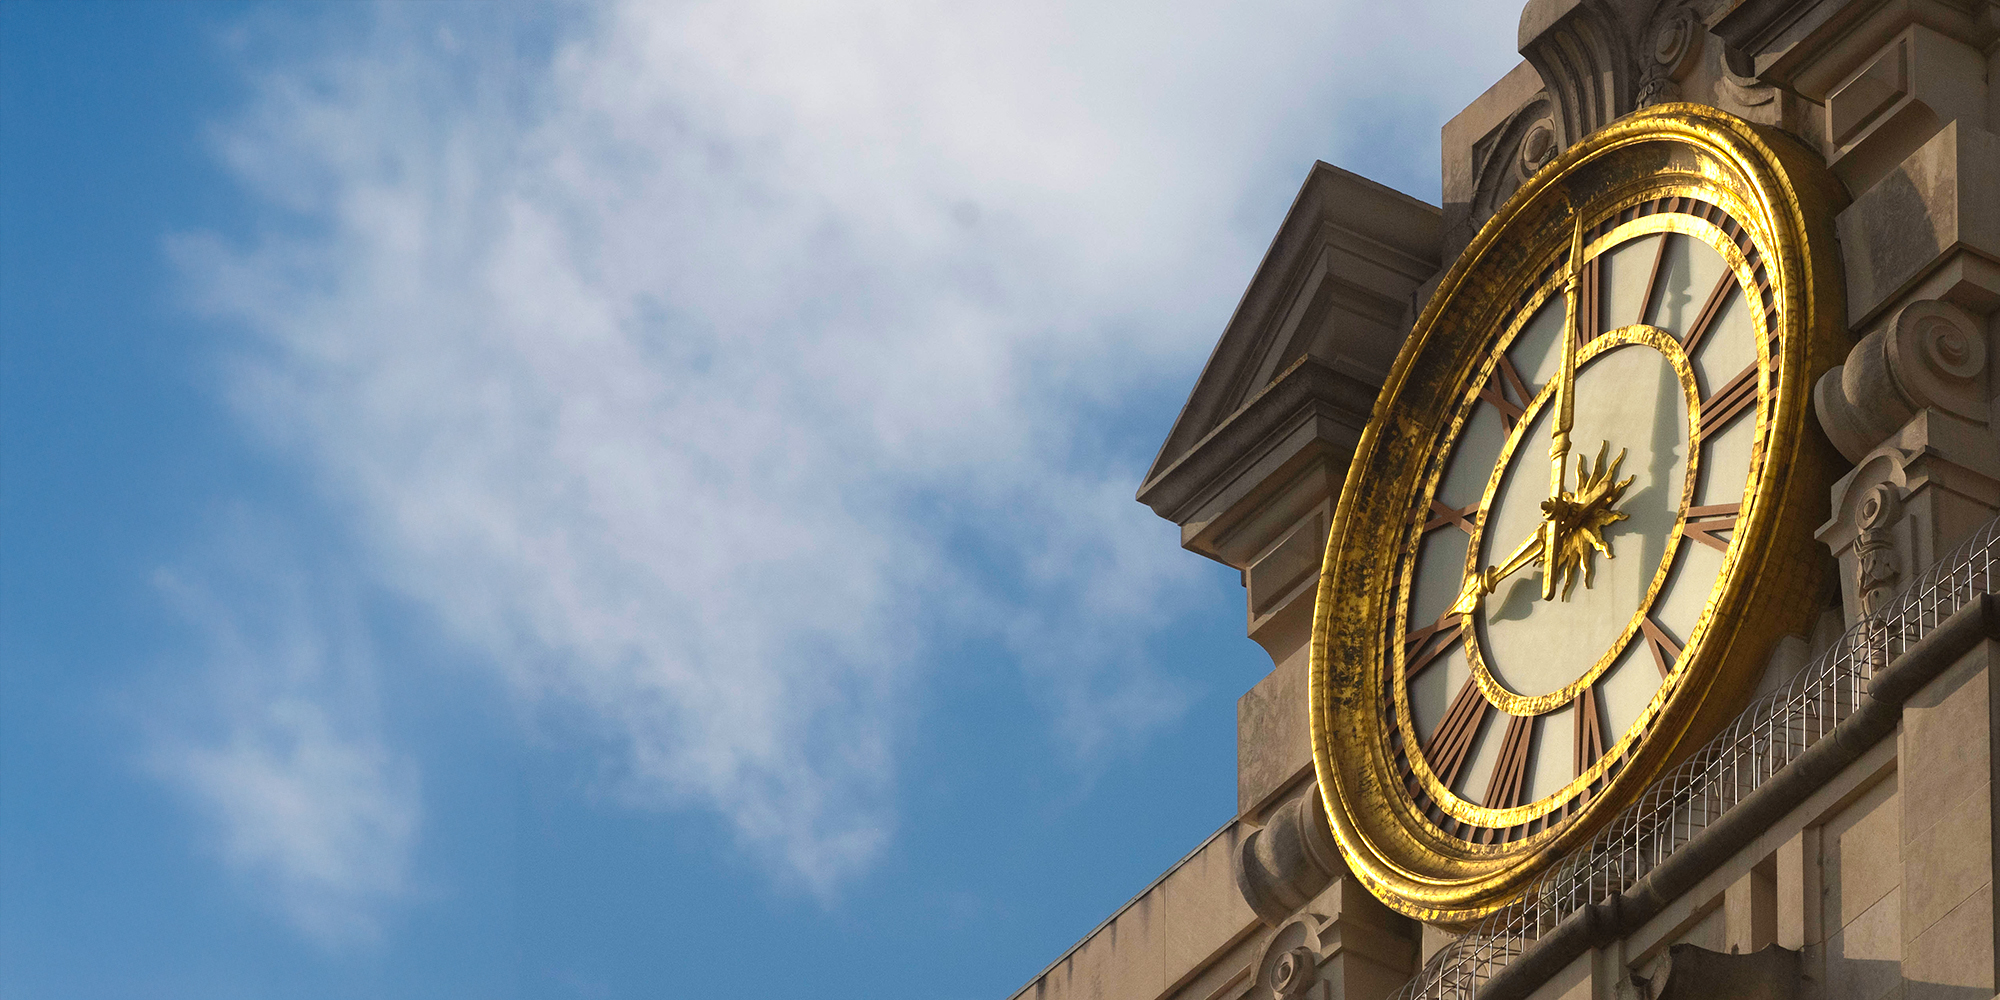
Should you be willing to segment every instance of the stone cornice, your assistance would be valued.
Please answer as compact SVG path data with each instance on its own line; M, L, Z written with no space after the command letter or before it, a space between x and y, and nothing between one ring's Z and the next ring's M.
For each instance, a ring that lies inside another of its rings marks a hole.
M1370 414L1378 388L1315 359L1305 356L1139 488L1138 499L1165 519L1184 524L1200 509L1236 486L1244 494L1258 484L1241 484L1242 473L1255 466L1280 464L1315 443L1351 450Z

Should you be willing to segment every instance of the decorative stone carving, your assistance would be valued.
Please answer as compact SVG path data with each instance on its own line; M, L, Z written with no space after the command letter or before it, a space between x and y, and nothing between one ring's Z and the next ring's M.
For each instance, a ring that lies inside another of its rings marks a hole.
M1519 50L1539 74L1554 107L1560 147L1567 147L1588 133L1637 108L1680 99L1703 64L1708 49L1703 10L1717 5L1712 0L1532 0L1523 9L1517 38ZM1706 86L1706 75L1697 84Z
M1317 790L1311 790L1275 808L1263 827L1242 839L1236 859L1236 878L1244 899L1265 924L1275 927L1287 920L1346 869Z
M1319 981L1317 953L1305 946L1298 946L1283 952L1272 964L1269 976L1271 989L1275 1000L1294 1000L1303 996Z
M1634 5L1605 0L1530 0L1523 9L1518 32L1519 51L1538 71L1554 104L1562 147L1568 145L1636 107L1638 73L1620 21Z
M1815 407L1831 442L1851 461L1859 461L1926 407L1978 424L1989 422L1989 402L1984 380L1987 347L1977 321L1962 309L1942 301L1925 300L1904 307L1882 328L1872 331L1852 348L1844 364L1828 371L1815 388Z
M1517 167L1522 178L1528 177L1552 160L1561 151L1555 132L1553 119L1544 116L1535 119L1527 128L1521 140L1517 156Z
M1857 534L1854 546L1854 584L1863 616L1871 618L1877 617L1902 584L1903 574L1895 547L1894 528L1902 513L1901 492L1894 484L1885 482L1869 487L1857 508Z
M1271 931L1250 968L1253 979L1246 992L1228 994L1246 1000L1388 1000L1417 970L1417 924L1383 906L1344 871ZM1302 818L1309 812L1319 816L1318 810L1300 810L1293 818ZM1316 793L1306 797L1317 802Z
M1320 940L1318 921L1307 915L1283 923L1266 944L1254 968L1256 983L1248 995L1248 1000L1330 1000L1327 979L1318 966L1324 957L1318 947Z
M1706 32L1690 8L1676 4L1665 4L1656 14L1648 30L1651 40L1651 57L1643 69L1635 103L1638 108L1681 99L1681 85L1700 63Z
M1508 116L1473 145L1472 155L1477 178L1471 203L1473 221L1483 222L1534 173L1556 157L1564 147L1555 116L1555 107L1544 91Z
M1815 407L1830 441L1857 466L1833 487L1831 519L1816 533L1841 563L1844 607L1849 624L1881 614L1915 568L1936 561L1951 544L2000 509L2000 441L1992 432L1987 343L1982 322L1957 304L1925 298L1902 306L1882 325L1854 344L1843 364L1829 371L1815 387Z

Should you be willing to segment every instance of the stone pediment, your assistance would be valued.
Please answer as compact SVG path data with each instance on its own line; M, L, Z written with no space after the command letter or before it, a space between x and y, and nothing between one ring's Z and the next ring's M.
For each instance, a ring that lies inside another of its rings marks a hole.
M1253 493L1291 458L1318 445L1352 446L1413 319L1421 290L1439 270L1440 209L1340 168L1316 162L1147 475L1137 498L1184 528L1184 545L1235 565L1216 545L1198 543L1195 537L1230 505Z

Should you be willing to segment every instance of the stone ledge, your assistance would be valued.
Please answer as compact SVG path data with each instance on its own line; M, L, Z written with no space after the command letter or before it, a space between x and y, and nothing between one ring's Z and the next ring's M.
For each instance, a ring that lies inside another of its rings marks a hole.
M1239 838L1249 831L1239 820L1232 819L1101 922L1010 996L1010 1000L1048 1000L1073 997L1150 999L1180 985L1179 980L1163 979L1148 992L1144 984L1118 978L1120 958L1130 960L1131 955L1095 957L1089 953L1109 931L1110 948L1132 949L1134 939L1171 938L1176 949L1195 944L1200 952L1200 960L1184 963L1183 977L1208 967L1212 959L1264 927L1242 898L1235 882L1234 860ZM1197 936L1151 926L1153 914L1147 912L1150 902L1181 890L1213 897L1207 906L1163 907L1168 910L1201 916L1223 930L1210 934L1205 947L1190 938ZM1067 984L1078 982L1098 984L1097 990L1074 990ZM1110 983L1134 988L1126 990L1103 990L1108 974ZM1144 924L1120 929L1120 923L1132 917ZM1191 877L1194 884L1178 884Z

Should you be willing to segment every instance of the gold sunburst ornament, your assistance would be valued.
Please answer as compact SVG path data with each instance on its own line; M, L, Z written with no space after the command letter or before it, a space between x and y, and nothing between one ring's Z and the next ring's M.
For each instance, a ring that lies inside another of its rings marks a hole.
M1543 501L1542 508L1550 524L1549 534L1554 540L1554 562L1544 578L1551 587L1560 577L1562 600L1568 600L1576 582L1579 566L1586 589L1593 585L1594 574L1590 554L1594 550L1609 559L1613 557L1603 534L1604 526L1630 518L1629 514L1613 509L1636 477L1613 481L1627 453L1623 448L1606 470L1605 460L1609 445L1607 440L1600 448L1594 473L1586 457L1578 457L1579 490Z

